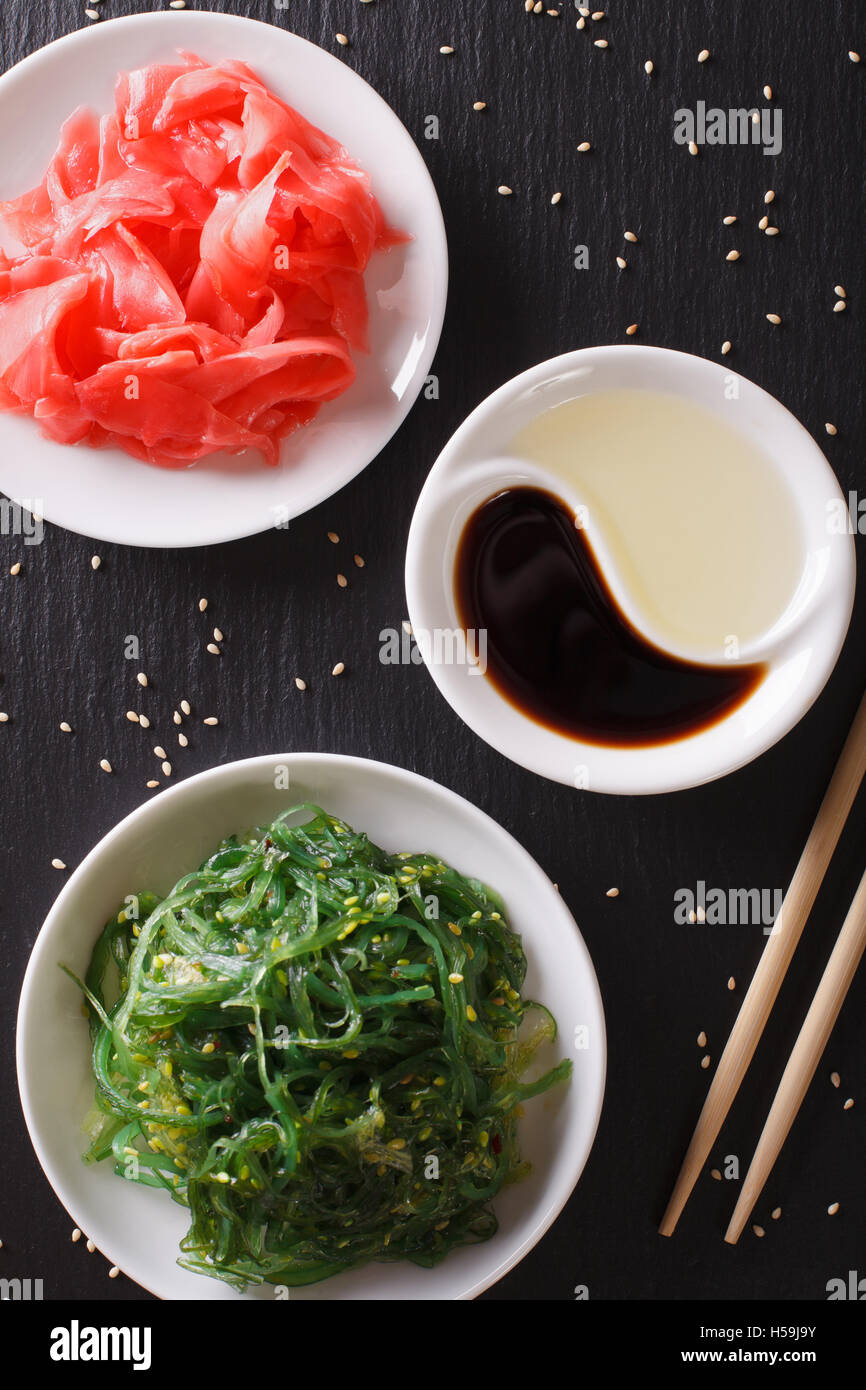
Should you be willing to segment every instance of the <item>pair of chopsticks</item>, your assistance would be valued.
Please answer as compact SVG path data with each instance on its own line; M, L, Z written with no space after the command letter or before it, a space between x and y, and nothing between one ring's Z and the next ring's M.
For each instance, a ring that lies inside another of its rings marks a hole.
M813 826L717 1068L659 1230L662 1235L671 1235L738 1091L753 1056L863 778L866 773L866 698L864 694ZM864 873L779 1085L724 1239L735 1245L776 1160L807 1091L866 946L866 877Z

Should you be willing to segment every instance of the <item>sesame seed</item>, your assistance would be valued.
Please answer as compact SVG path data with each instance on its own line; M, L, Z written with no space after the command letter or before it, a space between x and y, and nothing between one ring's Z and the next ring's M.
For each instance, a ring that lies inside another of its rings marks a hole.
M486 109L487 103L483 101L477 101L473 103L473 110L477 112L482 111Z
M341 33L337 33L335 36L337 43L343 46L348 46L349 42L348 38L345 34Z
M703 63L709 59L710 54L708 49L702 49L699 53L697 59L698 63Z
M449 982L453 984L458 984L463 982L464 976L458 972L452 972L448 977Z
M198 607L200 612L204 613L208 606L208 598L200 598L198 602Z
M533 12L535 0L524 0L524 7L526 12L529 13Z
M766 100L772 100L773 92L771 86L767 84L763 88L763 95Z
M180 708L183 714L190 715L191 711L191 707L189 703L186 699L180 700Z
M736 223L737 219L736 215L728 215L723 218L723 224L727 226L731 225Z
M622 256L616 256L616 262L617 266L623 271L627 266L627 261Z
M71 733L72 729L70 725L66 721L62 721L59 726L60 730L66 733Z
M146 787L150 789L158 787L159 785L158 781L151 779L146 782Z
M698 1035L697 1039L697 1043L698 1047L703 1048L706 1046L707 1041L707 1037L706 1033L702 1030Z
M146 715L142 714L139 717L139 723L141 728L147 730L150 726L150 720Z
M160 745L156 745L153 749L154 754L157 758L162 760L166 758L167 756L165 749Z
M508 186L503 184L499 186L497 190L500 195L504 196L508 196L512 195L513 190Z
M186 7L186 0L169 0L169 4L170 8L178 9L182 9Z
M694 910L690 910L688 914L688 920L690 924L694 924L697 922L697 918L696 914Z
M224 639L222 631L218 628L213 628L213 635L215 642L222 642Z
M16 561L10 568L10 576L16 576L20 573L22 566L20 561Z
M585 17L580 17L576 22L576 28L579 30L583 30L585 26Z
M81 1238L82 1233L79 1228L75 1227L72 1231L71 1238L73 1243L77 1243Z
M605 18L605 11L597 11L592 13L591 17L593 21L598 22Z
M780 229L775 226L770 226L765 229L765 235L773 237L778 235Z
M220 649L213 641L207 644L206 649L208 653L215 655L221 655Z
M755 1223L752 1227L754 1234L759 1238L763 1238L765 1234L765 1231L763 1227Z
M705 907L698 905L696 912L696 918L699 923L704 923L706 919Z
M635 244L638 242L638 237L631 231L628 230L624 232L624 239L629 242Z
M139 723L139 715L134 710L130 710L126 712L126 719L131 722L135 723Z
M103 758L100 762L99 765L102 770L107 773L112 773L113 769L111 764L108 760Z
M769 323L777 326L781 324L782 321L780 315L773 313L768 313L765 317Z
M108 1272L108 1277L114 1279L118 1277L120 1273L119 1267L113 1265ZM179 0L171 0L171 7L178 8ZM180 3L185 3L185 0L180 0Z
M714 1180L718 1181L722 1181L722 1175L719 1169L711 1169L710 1175Z
M854 1107L854 1102L853 1098L847 1098L843 1105L843 1110L848 1111Z
M91 566L94 571L98 570L101 565L101 557L98 555L93 555L91 558Z
M9 717L8 713L4 712L0 712L0 723L4 723L9 722Z
M731 351L732 345L729 340L725 340L721 347L721 355L727 355Z
M65 870L67 866L61 859L57 858L53 858L51 861L51 866L58 870Z
M96 1250L95 1244L92 1240L88 1238L86 1242L86 1248L88 1253L92 1253Z
M644 64L644 69L647 75L651 75L654 70L654 64L651 60L647 60Z
M327 534L329 541L333 544L339 544L339 534L333 531L329 531Z
M736 261L740 258L740 254L738 250L734 249L727 253L726 258L727 261L732 262Z
M693 141L689 141L688 148L690 155L694 156L698 156L698 145Z
M407 620L402 620L401 626L403 630L407 635L411 636L413 632L412 624Z
M182 717L179 712L180 711L175 710L172 717L174 725L180 725L182 722Z
M847 305L846 300L840 299L834 304L834 313L841 313L846 309Z
M331 675L336 677L340 675L345 671L345 667L343 662L338 662L332 669Z
M727 987L729 991L733 991L736 986L736 982L733 976L728 979Z
M825 430L828 435L832 436L836 436L838 432L836 426L830 422L825 422Z
M536 2L533 6L533 13L538 14L542 13L543 4L542 0L536 0Z
M606 49L608 46L608 41L604 39L594 40L594 46L601 49Z
M757 125L759 123L760 117L759 113L755 110L752 114L751 119L753 125Z
M306 690L306 683L301 677L295 677L295 684L298 690L302 691Z
M95 20L100 18L99 11L88 7L85 11L85 15L89 18Z
M768 225L768 218L765 214L758 222L758 226L760 230L765 230Z
M162 762L161 767L163 773L166 777L170 777L172 773L172 767L171 763L167 760Z
M846 291L843 286L837 284L834 288L834 292L838 297L843 299L847 298Z
M774 190L770 189L765 193L764 198L764 203L769 204L773 202L775 198L775 194Z
M771 1217L773 1220L777 1220L781 1217L782 1211L781 1207L776 1206L771 1213Z
M859 52L851 50L848 53L849 60L854 63L858 63L861 61Z
M218 725L218 718L214 716L209 716L203 719L203 724L210 726L214 726Z
M353 557L354 563L358 568L365 568L365 560L361 555L356 553Z
M188 740L185 734L179 732L177 739L179 746L184 748L188 746Z
M148 683L148 678L144 672L138 672L136 678L138 683L143 687L147 687Z
M340 587L343 588L347 587L348 581L343 573L337 573L337 582Z
M577 147L578 152L584 153L589 152L591 148L591 144L587 141L582 141Z
M557 205L561 201L562 197L561 191L556 191L552 196L550 201L552 205Z
M440 46L439 52L443 55L450 55L454 53L454 48L449 45Z
M609 898L615 898L619 896L620 890L616 887L610 887L606 892L605 896Z
M638 323L634 323L626 327L626 333L628 336L632 336L636 334L638 330Z
M834 1088L839 1088L841 1079L839 1074L837 1071L833 1071L830 1075L830 1081Z
M701 1060L700 1064L702 1069L708 1069L710 1065L711 1059L708 1053Z
M587 7L578 6L578 11L581 17L587 18L590 17L590 9Z
M827 1209L828 1215L833 1215L837 1214L840 1209L840 1205L839 1202L834 1202L829 1205Z

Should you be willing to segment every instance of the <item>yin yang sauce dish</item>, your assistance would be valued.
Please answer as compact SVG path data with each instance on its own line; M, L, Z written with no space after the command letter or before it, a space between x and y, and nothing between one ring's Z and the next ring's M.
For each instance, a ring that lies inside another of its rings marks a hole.
M528 369L482 402L447 444L422 488L410 531L406 568L409 617L429 673L460 717L500 753L538 774L585 791L633 795L681 790L728 774L764 752L795 725L817 697L835 664L850 619L856 575L852 539L827 528L828 507L843 502L838 483L820 448L792 414L758 386L714 362L663 348L608 346L577 350ZM484 659L442 660L428 634L459 632L463 649Z
M534 463L582 502L575 508L557 494L537 486L513 486L482 502L465 524L457 550L454 587L458 613L465 629L486 631L488 674L501 693L531 717L562 733L609 746L649 746L685 737L725 718L756 690L768 671L764 662L738 660L740 651L776 621L796 589L803 560L803 538L794 509L768 458L708 411L670 395L620 390L578 397L539 415L515 439L515 452ZM608 566L600 561L590 533L606 541ZM605 570L619 577L624 601L616 598Z

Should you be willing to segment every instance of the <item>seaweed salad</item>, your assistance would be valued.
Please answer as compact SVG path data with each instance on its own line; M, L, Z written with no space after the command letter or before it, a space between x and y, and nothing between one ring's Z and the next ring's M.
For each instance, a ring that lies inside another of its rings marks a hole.
M100 934L84 983L91 1029L96 1100L88 1120L88 1162L112 1158L118 1176L165 1190L189 1210L190 1226L181 1243L180 1265L244 1288L250 1281L303 1286L370 1261L405 1260L432 1267L458 1246L487 1239L498 1229L490 1199L527 1169L517 1149L520 1103L568 1078L572 1064L566 1059L534 1081L520 1080L539 1045L556 1035L550 1012L522 997L525 955L494 892L431 855L386 852L319 807L294 806L267 827L229 838L162 900L149 893L130 898Z

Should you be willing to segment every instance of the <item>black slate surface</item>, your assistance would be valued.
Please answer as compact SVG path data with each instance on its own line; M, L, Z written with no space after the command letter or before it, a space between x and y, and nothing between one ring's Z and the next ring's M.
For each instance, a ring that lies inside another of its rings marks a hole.
M446 325L436 361L440 399L418 401L407 423L371 467L342 493L282 531L212 549L159 553L110 547L49 527L41 548L0 536L0 705L12 718L0 730L2 769L2 1149L0 1274L44 1278L46 1298L147 1298L124 1277L109 1284L104 1259L70 1243L70 1224L33 1157L15 1094L13 1041L17 996L29 949L60 884L51 856L75 866L99 837L144 798L151 743L123 719L132 704L165 715L181 695L220 714L218 730L201 729L174 760L178 777L245 755L285 749L342 751L395 762L447 784L491 813L541 862L576 915L597 967L609 1025L609 1085L599 1135L578 1189L550 1234L487 1298L567 1300L583 1284L592 1299L824 1298L827 1280L865 1267L863 1175L865 972L856 980L815 1082L757 1212L768 1233L729 1249L721 1239L737 1185L702 1179L673 1241L655 1231L707 1083L695 1037L704 1028L717 1056L764 941L759 928L674 925L673 892L700 879L718 887L783 887L791 874L864 683L862 590L845 650L824 694L796 730L752 766L712 786L656 799L602 798L545 783L483 746L447 708L422 667L381 667L377 633L406 616L401 567L411 511L428 468L456 426L493 387L536 361L574 347L623 341L626 324L639 322L638 340L717 357L724 338L734 342L730 365L777 395L820 441L845 488L862 487L862 71L846 54L865 45L863 4L790 5L781 0L611 0L607 20L578 33L573 6L560 0L560 17L526 15L522 1L292 0L282 9L262 1L212 6L268 20L332 49L376 87L416 137L438 188L449 232L452 281ZM715 1153L748 1160L786 1057L862 868L866 804L851 819L750 1074ZM757 147L706 149L695 160L672 142L673 111L684 104L761 105L764 82L783 111L783 152L769 159ZM82 0L3 0L0 15L3 66L87 22ZM141 701L121 639L136 632L153 690ZM779 238L759 234L765 188L775 187ZM226 654L218 664L202 650L214 622L226 632ZM640 236L624 275L613 264L627 226ZM849 311L833 315L835 282L848 289ZM589 246L590 269L573 269L574 245ZM147 7L104 0L108 18ZM440 118L439 141L423 138L429 114ZM763 319L770 309L785 317L780 331ZM744 252L736 267L723 260L732 245ZM327 674L338 659L348 666L341 681ZM117 775L100 772L99 757L111 757Z

